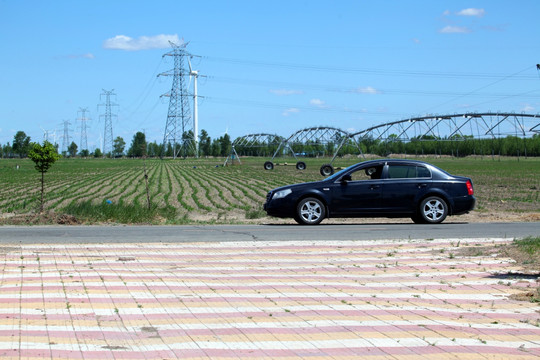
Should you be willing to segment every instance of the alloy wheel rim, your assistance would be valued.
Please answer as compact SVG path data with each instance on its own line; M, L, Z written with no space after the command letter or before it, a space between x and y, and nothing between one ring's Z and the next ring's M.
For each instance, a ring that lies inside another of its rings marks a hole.
M314 222L318 220L320 218L321 214L321 208L319 204L315 202L307 202L302 206L301 210L301 214L302 218L306 220L308 222Z
M426 217L427 218L433 221L439 220L444 214L444 207L442 203L438 200L432 200L428 202L427 202L424 207L424 213Z

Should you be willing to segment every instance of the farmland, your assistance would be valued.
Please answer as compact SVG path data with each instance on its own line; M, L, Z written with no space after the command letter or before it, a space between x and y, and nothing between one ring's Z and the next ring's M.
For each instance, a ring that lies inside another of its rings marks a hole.
M289 220L268 219L261 208L267 193L271 188L292 183L320 180L319 167L329 159L305 159L308 168L303 171L296 170L294 166L277 166L271 172L263 169L264 158L242 158L242 165L222 166L225 159L205 159L151 160L131 159L62 159L54 165L46 175L45 209L54 214L70 214L80 222L87 223L107 222L116 223L145 223L164 224L284 222ZM466 215L468 221L479 221L515 219L520 220L540 220L540 158L503 158L479 157L475 158L429 158L423 159L452 173L472 177L479 205L472 215ZM0 164L0 214L3 223L13 223L22 215L34 214L39 206L39 175L30 160L1 159ZM357 158L337 159L334 166L346 166L358 162ZM288 159L289 163L294 165L294 159Z

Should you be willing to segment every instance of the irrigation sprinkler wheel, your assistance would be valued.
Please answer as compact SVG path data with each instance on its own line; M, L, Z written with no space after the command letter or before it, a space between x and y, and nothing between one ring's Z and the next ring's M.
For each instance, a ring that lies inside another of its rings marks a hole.
M273 162L269 161L266 161L264 164L264 169L267 170L273 170L274 166Z
M298 161L296 164L296 169L299 170L305 170L306 168L306 163L302 161Z
M332 165L330 164L323 164L320 169L320 173L321 175L326 177L331 175L334 174L334 169Z

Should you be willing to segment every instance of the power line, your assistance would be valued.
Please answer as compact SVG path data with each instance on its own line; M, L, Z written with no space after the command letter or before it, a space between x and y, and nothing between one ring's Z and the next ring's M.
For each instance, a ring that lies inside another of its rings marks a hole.
M529 66L524 69L512 74L508 75L505 77L493 82L464 94L451 99L435 106L430 107L430 108L425 110L424 112L426 113L433 109L447 104L463 97L472 95L474 93L479 91L496 84L509 78L514 77L526 71L531 69L531 66Z
M430 72L426 71L412 70L381 69L369 68L338 67L334 66L328 66L309 64L274 62L239 59L207 56L201 57L206 60L236 64L270 67L284 68L302 70L336 72L351 73L358 73L373 74L389 76L433 77L460 78L506 79L507 75L501 74L475 73ZM522 75L520 76L515 76L515 79L531 79L531 75Z
M298 88L331 92L355 94L364 94L369 95L373 94L382 95L388 94L407 95L443 96L455 96L472 95L469 93L457 92L437 91L402 89L369 88L369 87L364 88L360 87L353 88L351 87L339 87L327 85L322 85L301 83L283 82L262 80L250 79L242 79L226 77L212 76L207 77L215 82L231 84L245 85L262 86L260 87L276 86ZM513 96L512 94L498 93L482 93L478 94L472 94L473 96L496 97L502 97Z

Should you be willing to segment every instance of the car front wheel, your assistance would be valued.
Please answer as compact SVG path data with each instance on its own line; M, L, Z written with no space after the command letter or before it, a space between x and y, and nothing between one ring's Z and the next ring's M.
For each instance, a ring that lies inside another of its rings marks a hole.
M320 223L325 217L325 213L326 211L323 202L316 198L306 198L301 200L298 204L295 219L299 224L304 225L315 225Z
M448 206L445 201L441 198L436 196L430 196L422 201L420 205L418 220L422 222L433 224L440 223L444 221L448 214Z

